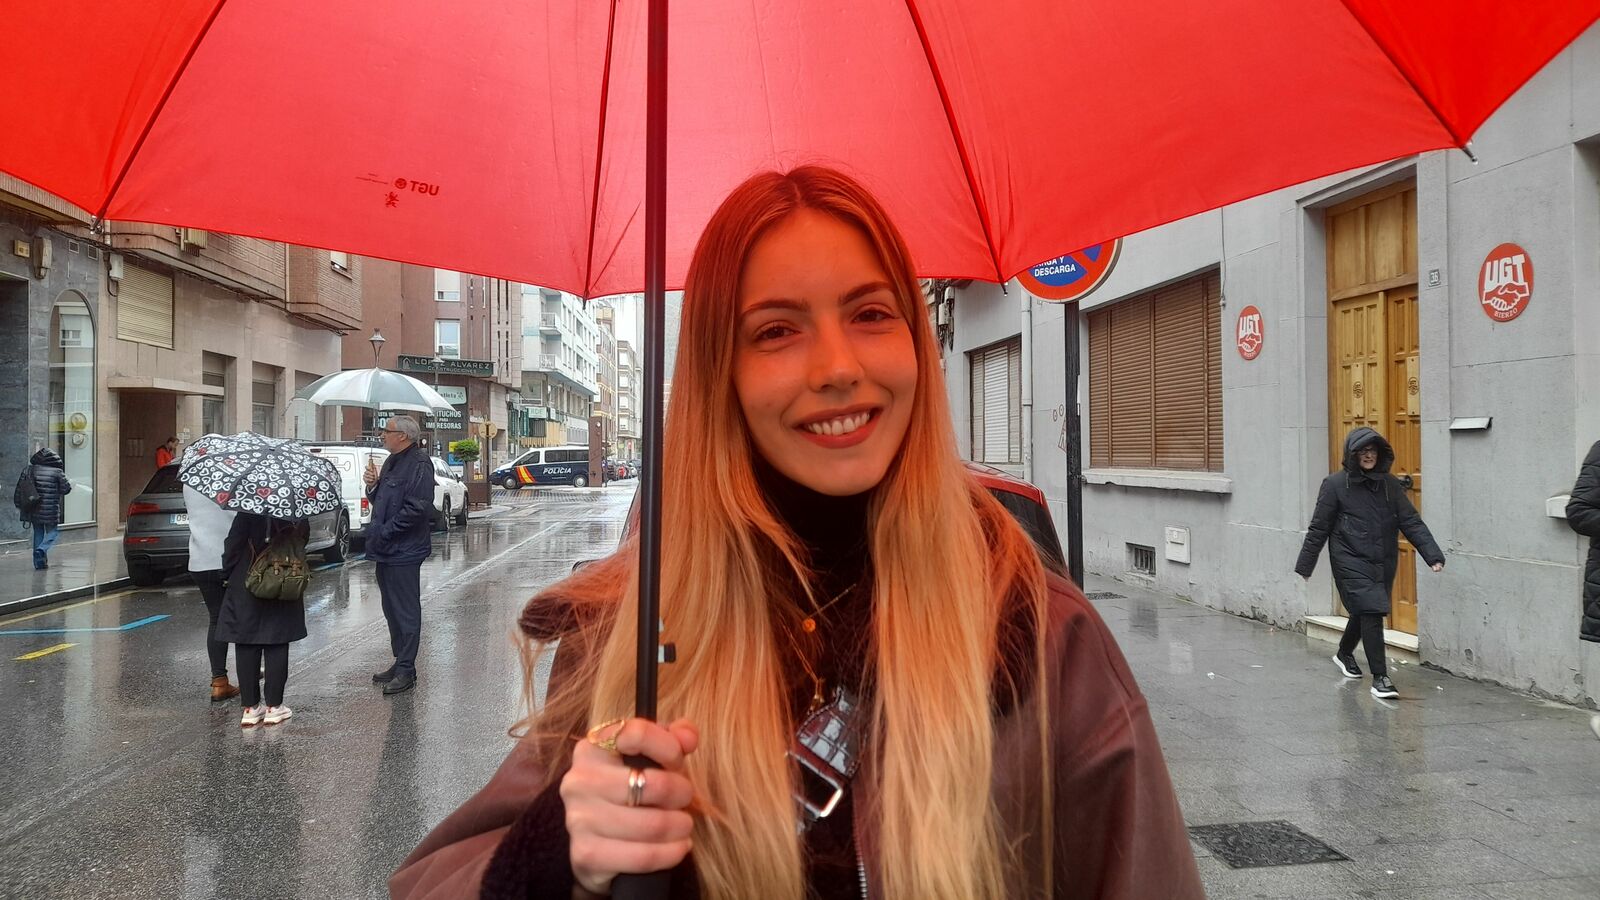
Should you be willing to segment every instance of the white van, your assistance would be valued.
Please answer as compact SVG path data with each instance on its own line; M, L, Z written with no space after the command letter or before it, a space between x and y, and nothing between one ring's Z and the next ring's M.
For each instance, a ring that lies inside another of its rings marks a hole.
M308 445L307 450L332 461L341 474L341 492L348 514L352 539L363 539L372 514L371 505L366 495L363 473L369 460L375 466L381 468L389 453L379 445L351 442ZM468 515L465 485L441 459L430 457L435 476L434 505L434 526L442 531L451 525L466 526Z
M341 479L340 490L347 511L352 539L362 539L371 520L371 507L366 495L363 473L369 460L376 466L381 467L389 452L381 447L368 444L331 444L307 445L307 450L331 461L340 472Z

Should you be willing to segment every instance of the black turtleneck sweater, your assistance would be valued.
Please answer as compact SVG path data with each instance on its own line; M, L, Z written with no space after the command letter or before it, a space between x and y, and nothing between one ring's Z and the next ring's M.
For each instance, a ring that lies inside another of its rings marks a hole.
M801 616L812 614L818 629L809 635L803 633L798 618L783 610L775 638L795 661L788 669L797 676L791 684L792 713L798 723L808 714L815 686L796 656L804 652L814 672L822 678L825 698L838 686L849 686L865 704L870 687L866 682L872 619L871 566L867 528L868 493L840 498L822 494L797 483L758 460L757 479L780 519L792 529L810 555L813 598L826 607L819 615L808 605L801 585L791 589ZM815 824L805 835L808 894L820 900L860 897L860 885L853 831L853 791L849 789L831 815Z

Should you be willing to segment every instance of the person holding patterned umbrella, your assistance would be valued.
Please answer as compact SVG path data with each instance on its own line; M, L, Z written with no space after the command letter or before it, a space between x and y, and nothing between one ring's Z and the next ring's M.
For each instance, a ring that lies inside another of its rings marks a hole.
M303 599L310 578L305 556L309 517L340 506L339 475L331 462L306 451L298 442L243 433L231 436L208 435L187 452L178 478L185 488L225 509L237 512L223 545L222 568L228 583L213 631L213 639L234 644L242 706L241 726L275 725L294 714L284 702L290 644L307 636ZM263 663L265 667L265 692L261 685Z

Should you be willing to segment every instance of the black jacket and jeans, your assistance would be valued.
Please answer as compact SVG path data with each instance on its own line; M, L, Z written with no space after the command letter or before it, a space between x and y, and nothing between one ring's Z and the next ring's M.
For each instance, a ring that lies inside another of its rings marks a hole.
M45 448L36 452L30 460L30 465L20 478L14 494L14 503L18 507L22 521L33 526L32 550L34 567L39 570L47 567L47 554L59 535L59 526L63 519L64 498L71 490L71 484L64 472L65 465L60 455L52 449ZM30 480L39 502L25 508L24 490Z
M1363 427L1354 429L1346 439L1343 469L1324 478L1295 571L1307 579L1313 572L1323 545L1327 544L1335 582L1350 619L1339 646L1340 656L1350 656L1358 639L1363 643L1374 678L1387 673L1381 620L1391 611L1391 593L1399 561L1398 535L1403 532L1429 566L1444 564L1442 553L1408 497L1404 486L1390 471L1396 454L1386 440L1374 429ZM1372 470L1362 470L1356 454L1371 444L1378 450L1378 461Z
M1580 639L1600 643L1600 441L1590 449L1583 463L1565 511L1569 525L1574 531L1591 538L1584 579L1582 616L1580 626Z
M366 543L366 556L374 561L383 610L389 628L394 664L391 672L396 679L415 676L415 661L420 642L421 619L420 598L420 565L431 553L431 532L435 483L433 463L416 444L386 458L376 483L366 492L372 504L372 518Z

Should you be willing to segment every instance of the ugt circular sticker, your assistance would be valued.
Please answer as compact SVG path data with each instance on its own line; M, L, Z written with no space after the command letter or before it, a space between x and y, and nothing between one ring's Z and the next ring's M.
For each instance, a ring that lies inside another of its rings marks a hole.
M1025 289L1038 298L1049 301L1064 302L1080 299L1102 284L1110 273L1120 253L1121 239L1095 245L1044 262L1017 276Z
M1508 322L1520 316L1529 305L1534 284L1534 272L1531 257L1523 248L1513 243L1502 243L1489 252L1482 266L1478 283L1479 299L1485 314L1497 322Z
M1251 304L1241 310L1237 319L1236 330L1236 346L1241 357L1247 361L1256 359L1260 354L1264 341L1264 320L1260 310Z

